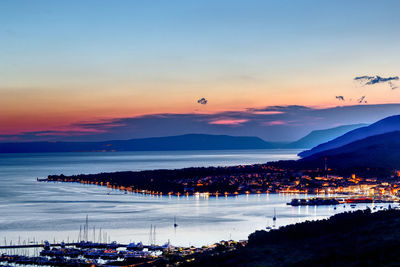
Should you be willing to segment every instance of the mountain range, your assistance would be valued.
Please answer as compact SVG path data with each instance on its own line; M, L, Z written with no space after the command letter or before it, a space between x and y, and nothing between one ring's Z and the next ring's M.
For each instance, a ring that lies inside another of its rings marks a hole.
M352 130L362 127L367 126L367 124L353 124L351 125L345 125L327 129L321 130L314 130L309 134L298 140L294 142L287 144L288 148L301 148L299 149L311 148L331 140L344 134Z
M382 134L370 136L360 140L355 141L340 147L319 152L299 160L298 162L306 166L319 167L323 168L326 162L328 168L344 169L349 168L373 168L396 169L400 169L400 131L395 131Z
M0 143L0 153L39 153L62 152L81 152L112 151L160 151L183 150L213 150L236 149L265 149L288 148L310 148L320 143L325 142L343 134L348 131L366 125L364 124L356 124L354 125L348 125L322 130L313 131L306 136L294 142L269 142L257 137L245 136L212 135L204 134L190 134L175 136L159 137L123 140L116 140L96 142L26 142Z
M300 157L305 158L324 151L333 149L338 148L356 141L372 136L395 131L400 131L400 115L395 115L383 119L368 126L363 127L355 129L344 134L330 141L321 144L309 150L304 151L298 154Z
M394 139L400 129L400 115L388 117L370 125L360 124L348 125L322 130L313 131L306 136L294 142L281 143L275 142L268 142L257 137L247 136L212 135L202 134L189 134L176 136L158 137L124 140L118 140L95 142L31 142L9 143L0 143L0 153L39 153L60 152L133 151L160 151L183 150L215 150L238 149L266 149L289 148L306 148L314 146L312 149L304 151L299 154L303 159L302 162L311 162L324 157L335 158L333 157L342 158L335 160L338 164L349 155L360 158L361 157L370 164L371 160L366 151L378 153L378 146L380 146L379 155L387 157L385 153L392 153L397 156L396 151L387 150L390 143L397 144ZM375 145L374 147L369 147L368 144ZM384 135L391 132L397 133ZM347 162L355 162L353 159ZM393 162L389 160L391 167ZM365 145L364 142L370 142Z
M236 149L265 149L276 148L276 144L267 142L257 137L238 137L223 135L189 134L177 136L148 138L125 140L120 140L97 142L35 142L13 143L0 143L0 153L38 153L61 152L89 152L126 151L160 151L183 150L213 150Z

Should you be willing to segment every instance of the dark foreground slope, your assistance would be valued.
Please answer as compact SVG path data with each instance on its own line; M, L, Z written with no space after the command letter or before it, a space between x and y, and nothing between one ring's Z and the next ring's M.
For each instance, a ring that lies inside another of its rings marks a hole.
M358 128L328 142L319 145L309 150L304 151L298 154L301 157L307 157L320 152L328 150L337 148L356 141L375 135L396 131L400 131L400 115L388 117L370 125L365 127Z
M349 213L338 214L326 220L301 223L280 228L269 232L263 231L257 231L249 236L248 246L231 252L220 247L220 252L213 255L198 255L188 266L399 266L400 236L400 211L396 210L381 211L374 213L366 210Z
M301 164L305 166L323 167L325 163L325 158L329 168L342 169L363 167L392 169L400 169L400 131L392 132L368 137L364 139L356 141L341 147L321 152L297 161Z

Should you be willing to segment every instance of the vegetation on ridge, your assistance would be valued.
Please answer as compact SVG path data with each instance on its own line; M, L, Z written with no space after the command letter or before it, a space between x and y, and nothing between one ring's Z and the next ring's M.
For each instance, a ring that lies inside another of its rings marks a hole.
M337 214L328 219L319 221L309 221L283 227L277 230L265 231L257 231L249 236L247 247L226 251L221 247L219 252L212 255L197 255L193 261L185 265L190 266L398 266L398 252L400 248L400 211L396 210L381 211L373 213L368 210Z

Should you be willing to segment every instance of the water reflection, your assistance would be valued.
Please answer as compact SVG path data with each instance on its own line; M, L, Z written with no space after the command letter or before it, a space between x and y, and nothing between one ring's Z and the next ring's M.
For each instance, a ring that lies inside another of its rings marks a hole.
M50 174L60 174L95 173L105 171L132 170L163 168L176 168L192 166L224 165L263 162L273 159L296 158L297 151L256 151L206 152L162 152L160 156L156 152L144 153L74 153L7 155L0 155L0 209L3 213L0 217L0 244L4 238L15 243L19 240L45 240L56 241L77 240L79 236L79 227L85 223L85 216L89 216L90 228L102 229L108 239L126 243L130 241L148 241L150 225L156 226L157 241L164 244L169 238L174 245L194 245L199 246L231 238L237 240L246 239L248 235L256 230L280 226L307 220L325 218L333 214L350 209L339 206L335 211L331 206L319 207L292 207L285 204L295 197L311 197L311 195L259 194L250 195L209 197L204 195L192 196L162 196L135 194L124 194L119 191L92 185L57 183L36 183L36 177L44 177ZM180 227L173 226L175 215ZM273 222L275 208L277 220ZM356 207L365 209L365 204Z

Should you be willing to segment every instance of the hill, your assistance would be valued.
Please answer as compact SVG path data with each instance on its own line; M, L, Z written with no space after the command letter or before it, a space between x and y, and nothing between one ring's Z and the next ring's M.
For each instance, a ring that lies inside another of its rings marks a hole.
M343 135L328 142L319 145L309 150L304 151L298 154L300 157L304 158L323 151L337 148L346 145L355 141L363 139L370 136L377 135L389 132L400 131L400 115L395 115L381 120L368 126L363 127L355 129Z
M276 148L278 144L267 142L257 137L239 137L223 135L189 134L185 135L175 136L124 140L119 140L99 142L32 142L10 143L0 143L0 153L37 153L60 152L83 152L106 151L141 151L184 150L212 150L235 149L265 149Z
M363 167L393 169L400 168L400 131L396 131L383 134L371 136L334 149L327 150L320 152L299 160L298 162L306 166L323 166L326 158L329 169L330 168L337 168L342 169Z
M296 141L289 144L288 145L289 148L311 148L328 141L338 137L352 130L362 127L367 126L367 124L354 124L352 125L346 125L328 129L318 130L313 131L304 137Z
M400 247L400 210L390 210L371 213L370 209L348 213L342 213L335 215L328 219L317 221L310 221L282 227L277 230L272 230L268 232L263 230L250 234L247 246L232 251L224 246L219 246L213 253L194 255L191 261L182 266L398 266L398 251Z

